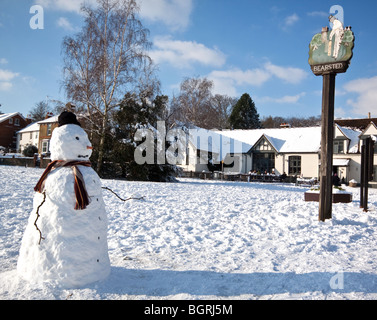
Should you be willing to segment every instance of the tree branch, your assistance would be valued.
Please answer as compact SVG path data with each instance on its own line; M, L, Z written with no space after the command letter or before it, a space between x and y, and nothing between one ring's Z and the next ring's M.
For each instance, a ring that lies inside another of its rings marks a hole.
M140 198L135 197L131 197L126 199L121 198L119 195L109 188L107 187L102 187L102 188L111 192L120 199L120 200L126 202L124 201L133 200L144 200L144 197L138 197Z
M41 242L41 240L46 240L44 239L46 238L42 237L42 233L40 229L38 228L37 223L38 220L40 216L39 214L39 210L41 206L45 203L46 197L46 192L43 192L43 196L44 196L42 203L37 207L36 213L37 217L34 223L34 225L39 233L40 234L40 238L38 244L39 246Z

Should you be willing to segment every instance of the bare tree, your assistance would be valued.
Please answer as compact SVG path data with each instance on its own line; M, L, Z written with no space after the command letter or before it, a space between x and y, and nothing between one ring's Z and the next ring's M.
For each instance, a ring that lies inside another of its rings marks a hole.
M139 9L135 0L98 0L95 9L85 4L81 9L85 18L85 22L81 31L73 37L66 37L63 42L62 49L64 57L64 80L63 85L69 99L76 103L86 107L88 120L91 126L92 133L96 135L98 142L97 172L101 172L104 153L105 137L109 127L110 115L120 104L126 92L131 92L142 86L144 90L148 85L137 81L141 79L147 82L150 77L152 62L146 53L150 45L147 39L148 30L144 28L137 16Z
M44 101L39 101L41 102L36 103L33 109L30 110L29 113L32 120L34 122L40 121L45 119L48 114L52 114L52 109L48 103Z
M217 123L215 128L222 129L228 129L230 128L229 119L232 109L232 107L236 104L237 100L236 98L228 97L230 96L217 94L213 96L212 101L212 106L215 111L216 117L215 119Z
M171 106L171 112L173 120L181 121L187 124L192 124L199 127L210 129L216 126L213 118L215 111L212 106L212 94L213 82L205 78L187 78L181 83L179 96L173 98Z
M187 125L193 125L207 129L229 129L229 117L233 106L237 101L237 99L225 95L217 94L213 95L213 82L205 78L197 78L187 78L181 83L179 96L173 97L170 110L170 120L179 121Z

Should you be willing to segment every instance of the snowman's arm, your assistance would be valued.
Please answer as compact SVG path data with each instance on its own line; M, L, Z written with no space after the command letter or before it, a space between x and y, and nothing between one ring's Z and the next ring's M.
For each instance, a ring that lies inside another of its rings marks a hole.
M119 195L109 188L107 187L102 187L102 188L111 192L120 199L120 200L126 202L124 201L133 200L144 200L144 197L132 197L125 199L121 198Z

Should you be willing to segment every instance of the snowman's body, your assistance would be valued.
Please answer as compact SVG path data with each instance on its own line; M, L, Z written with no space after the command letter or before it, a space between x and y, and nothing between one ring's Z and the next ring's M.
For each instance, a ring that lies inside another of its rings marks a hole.
M34 199L33 210L29 218L22 242L17 267L18 272L22 277L31 282L41 283L46 282L66 288L80 287L93 282L105 279L110 274L110 264L108 255L107 234L107 218L105 206L102 196L101 182L95 171L90 167L80 165L76 166L81 171L90 203L84 210L75 210L76 199L74 189L75 176L71 167L59 167L51 171L45 179L43 193L36 193ZM91 153L91 145L84 130L77 125L67 124L54 130L51 141L51 160L87 161Z

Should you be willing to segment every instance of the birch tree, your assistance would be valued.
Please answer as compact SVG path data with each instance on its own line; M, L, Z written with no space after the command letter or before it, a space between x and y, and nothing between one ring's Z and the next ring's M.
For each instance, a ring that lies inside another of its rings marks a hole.
M212 106L212 96L213 82L205 78L187 78L180 84L180 92L178 96L173 98L171 105L171 119L173 120L180 121L186 124L192 124L201 128L212 129L217 125L213 122L215 110Z
M77 104L85 107L87 111L87 117L98 152L98 156L96 164L97 170L100 174L102 167L106 133L110 128L111 115L121 103L125 93L137 90L149 90L150 83L146 80L151 79L152 62L147 53L150 44L147 38L149 33L143 26L137 15L139 8L135 0L97 0L97 6L93 7L84 4L81 9L85 19L81 31L72 37L65 37L62 46L62 52L64 59L64 77L63 86L66 91L68 98ZM150 86L155 88L157 80L153 78L154 83ZM147 82L140 81L142 79Z

